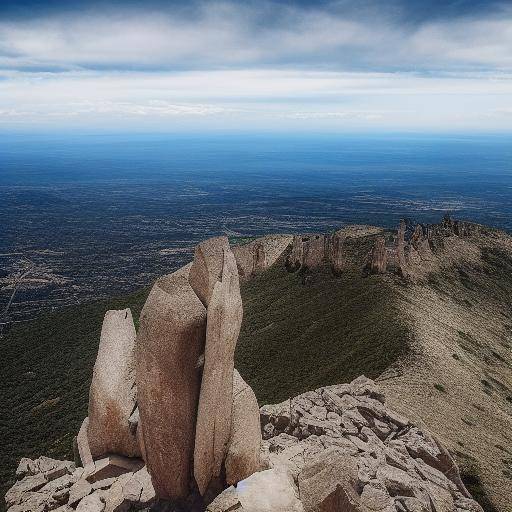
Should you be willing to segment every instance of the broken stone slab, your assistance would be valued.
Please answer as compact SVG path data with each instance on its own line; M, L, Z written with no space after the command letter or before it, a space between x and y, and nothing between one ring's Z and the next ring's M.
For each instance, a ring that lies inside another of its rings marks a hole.
M339 510L354 512L359 510L360 498L357 491L358 483L358 468L355 458L335 449L331 448L320 454L306 465L298 477L300 497L303 504L305 512L313 511L328 512Z
M75 482L73 475L65 474L58 478L49 482L40 489L40 492L55 493L67 488L71 487Z
M131 503L127 500L123 491L125 484L131 480L134 474L126 473L117 478L116 480L108 490L102 491L105 503L105 512L126 512L129 510Z
M7 507L17 504L22 502L26 493L37 491L49 482L41 472L30 476L27 476L21 480L17 481L7 492L5 495L5 500Z
M139 333L136 342L136 365L138 404L141 422L137 428L141 431L146 464L159 498L167 499L187 498L189 487L194 447L195 425L201 381L201 369L197 367L197 362L204 349L206 325L206 309L189 284L188 277L190 266L186 266L174 273L157 280L141 313Z
M84 497L78 504L76 508L76 512L102 512L105 508L105 501L103 495L101 491L96 491L91 494Z
M215 285L221 278L224 264L223 253L231 251L227 237L222 236L209 239L197 245L194 254L194 258L189 275L189 281L190 285L205 307L208 307ZM236 273L238 277L238 269Z
M93 491L91 483L84 479L79 479L70 489L68 503L72 507L75 505L86 496L90 494Z
M58 478L66 474L71 474L75 468L75 464L70 461L53 459L45 456L42 456L34 460L27 458L22 458L20 461L16 471L16 476L18 479L23 478L26 476L32 476L41 473L45 474L48 481Z
M470 498L464 497L458 499L455 503L456 508L457 506L457 511L466 512L484 512L483 508L475 501Z
M225 462L226 478L227 485L231 485L248 477L253 473L261 469L260 451L262 439L258 403L252 388L244 381L235 368L233 376L233 409L231 430L228 449Z
M375 399L384 404L385 402L385 396L380 390L377 384L372 380L363 375L353 380L350 384L350 386L352 393L357 396L364 395L368 396L371 398Z
M94 461L91 452L89 444L88 435L88 431L89 419L87 416L83 421L76 438L76 442L79 454L80 459L83 467L88 471L92 471L94 465Z
M418 478L402 470L392 466L386 465L381 465L377 470L377 479L384 484L389 493L394 496L414 496L420 499L426 494L426 490L422 481Z
M236 490L238 498L243 510L250 512L265 512L269 511L290 512L303 512L304 509L301 502L298 497L298 493L291 476L284 468L275 468L255 473L248 478L238 483Z
M290 425L291 419L291 400L289 399L277 404L269 405L265 405L260 408L260 412L261 424L264 425L271 422L277 431L282 432Z
M16 478L19 479L23 478L26 476L31 476L39 472L38 468L35 470L35 465L33 459L23 457L20 461L17 468L16 473Z
M234 353L241 326L243 312L238 273L233 252L228 248L223 250L223 263L221 280L216 282L208 305L205 353L205 358L197 416L194 455L194 474L200 494L203 495L210 484L219 479L227 451L231 427L233 404L233 385ZM211 259L205 259L206 263L215 258L215 254L210 253Z
M364 486L360 499L362 507L369 512L396 512L393 499L388 492L383 484L377 480L372 480Z
M28 492L23 496L23 500L18 504L13 505L9 508L9 512L46 512L59 507L59 503L52 498L51 494L38 492Z
M244 510L240 502L236 488L231 486L226 489L213 500L206 508L206 512L241 512Z
M109 453L115 453L129 457L140 457L140 451L136 437L130 429L129 419L136 406L135 368L134 355L136 332L130 309L107 311L103 322L99 346L89 393L88 426L87 430L89 445L93 459Z
M145 508L151 505L156 499L155 491L149 474L146 467L144 467L133 474L123 486L123 493L125 500L131 502L129 503L134 504L139 508Z
M95 481L92 485L92 490L97 490L99 489L104 490L110 488L117 479L117 477L109 477L111 478L107 478L100 480Z
M85 479L89 482L92 483L110 478L114 478L128 472L136 472L144 466L144 462L140 459L126 457L119 455L109 455L109 456L96 460L94 464L94 470L90 473L86 473Z

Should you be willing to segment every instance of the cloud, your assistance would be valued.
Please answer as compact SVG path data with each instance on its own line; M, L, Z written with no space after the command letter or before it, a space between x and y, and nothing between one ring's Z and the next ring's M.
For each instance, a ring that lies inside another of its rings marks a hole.
M120 9L103 12L93 11L54 14L45 18L8 20L0 23L0 66L12 69L78 69L214 69L260 67L281 65L342 70L372 69L412 70L497 68L508 71L512 68L512 9L503 8L491 10L478 18L468 16L445 20L433 20L417 25L404 24L402 19L383 10L379 15L372 11L370 17L362 12L317 8L303 8L263 2L259 5L224 2L208 2L190 11L175 9L150 10Z
M386 11L380 3L365 2L365 9L344 1L296 4L262 0L258 2L212 1L180 6L118 7L47 12L31 17L3 17L0 21L0 118L3 123L47 123L60 126L83 123L118 126L148 124L167 126L193 123L251 127L265 126L417 128L512 129L512 120L507 113L512 101L512 8L497 3L478 13L460 10L447 16L411 18L411 12L420 9L417 2L406 8L396 0Z
M0 73L0 118L5 122L47 123L62 120L110 125L136 124L143 120L162 126L177 126L183 120L251 127L270 126L310 127L314 126L411 128L469 127L485 129L510 127L510 116L496 114L512 103L512 74L469 73L462 75L427 76L408 73L345 72L297 70L251 69L243 70L162 72L158 73L132 72L90 72L42 73L8 72Z

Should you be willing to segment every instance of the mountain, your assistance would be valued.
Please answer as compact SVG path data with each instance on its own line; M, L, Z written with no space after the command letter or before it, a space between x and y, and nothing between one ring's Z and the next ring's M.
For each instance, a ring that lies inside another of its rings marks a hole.
M512 504L510 482L512 475L511 427L512 423L512 238L504 232L447 218L437 225L423 226L402 223L397 232L369 226L349 226L333 234L296 237L266 237L234 250L240 269L244 318L235 356L236 368L255 392L260 405L278 402L312 389L347 382L363 374L376 380L393 408L436 435L457 458L466 486L487 510L507 510ZM102 316L107 309L131 308L136 319L148 293L143 290L136 295L65 309L14 329L3 338L1 432L5 444L1 478L6 487L13 483L15 465L21 456L49 455L72 458L71 442L87 412L88 389L98 345Z

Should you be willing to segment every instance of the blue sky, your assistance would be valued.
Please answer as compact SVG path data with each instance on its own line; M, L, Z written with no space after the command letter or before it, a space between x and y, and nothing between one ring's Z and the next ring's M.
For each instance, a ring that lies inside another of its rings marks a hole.
M3 0L0 4L0 127L9 130L39 130L78 128L93 130L144 130L275 129L309 131L512 131L512 2L464 1L371 1L207 1L185 2L141 1L67 1Z

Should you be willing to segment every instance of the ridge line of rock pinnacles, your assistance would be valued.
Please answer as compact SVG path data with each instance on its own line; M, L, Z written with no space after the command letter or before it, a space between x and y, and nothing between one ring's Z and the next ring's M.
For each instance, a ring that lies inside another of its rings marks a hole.
M378 236L375 240L373 248L368 254L365 266L365 272L373 274L381 274L393 269L405 277L409 275L411 267L422 261L432 260L432 250L438 241L444 237L453 235L461 237L466 237L481 231L482 227L473 223L455 220L447 214L439 224L417 224L406 241L407 222L401 219L397 233L391 245L387 245L385 236Z
M83 423L76 440L77 448L84 470L83 480L90 482L119 475L129 467L133 470L146 465L157 498L185 501L197 489L202 496L209 493L214 497L229 484L234 484L260 469L261 430L258 405L254 393L234 368L234 352L243 316L237 261L226 236L203 241L196 248L193 262L173 273L157 280L141 312L139 332L137 336L130 310L110 311L105 315L90 391L89 414ZM238 251L247 277L265 267L266 259L262 244L254 244L250 252L254 254L252 261L244 251Z

